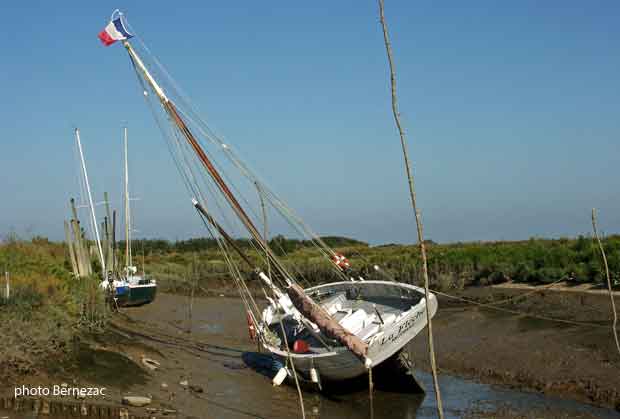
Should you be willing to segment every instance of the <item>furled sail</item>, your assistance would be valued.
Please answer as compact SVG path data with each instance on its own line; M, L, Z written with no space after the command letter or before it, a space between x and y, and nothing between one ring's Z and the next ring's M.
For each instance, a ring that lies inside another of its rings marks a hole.
M298 284L292 284L287 288L287 292L293 304L299 312L317 325L327 335L336 339L363 360L367 360L368 344L362 341L356 336L343 327L322 308L306 295L303 289Z

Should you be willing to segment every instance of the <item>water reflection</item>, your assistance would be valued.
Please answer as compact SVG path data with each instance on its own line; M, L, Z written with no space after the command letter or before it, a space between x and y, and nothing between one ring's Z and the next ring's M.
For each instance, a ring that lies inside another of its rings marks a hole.
M574 401L545 396L541 394L515 391L497 386L486 385L448 375L440 375L445 418L461 418L473 412L487 413L492 417L494 412L508 408L517 416L536 410L547 412L552 417L576 417L581 416L601 418L620 418L617 412L580 403ZM319 419L356 418L371 418L370 405L366 376L362 379L350 382L326 389L321 393L308 385L304 385L304 402L307 417ZM375 380L375 390L373 400L374 419L414 419L437 418L436 406L431 375L417 370L416 376L429 391L427 394L413 394L405 388L394 388L393 383L385 382L386 377L380 377L379 381ZM269 379L274 375L271 356L247 351L241 358L250 368ZM291 412L284 416L275 402L268 417L272 419L290 417ZM290 386L286 392L288 397L296 399L297 393ZM289 409L295 404L288 404Z

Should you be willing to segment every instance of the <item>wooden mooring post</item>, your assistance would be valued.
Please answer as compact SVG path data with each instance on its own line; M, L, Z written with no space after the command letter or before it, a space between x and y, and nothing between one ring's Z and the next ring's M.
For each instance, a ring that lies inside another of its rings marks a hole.
M74 277L79 277L79 273L78 264L76 256L75 247L71 233L71 228L68 222L66 220L64 223L65 234L65 238L69 252L70 261Z
M8 271L5 271L5 299L8 301L10 298L10 276Z

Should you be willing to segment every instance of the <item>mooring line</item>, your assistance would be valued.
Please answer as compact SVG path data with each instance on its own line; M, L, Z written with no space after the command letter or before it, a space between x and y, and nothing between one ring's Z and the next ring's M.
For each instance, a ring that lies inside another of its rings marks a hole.
M538 319L563 323L581 326L588 326L598 328L608 328L608 326L594 323L574 321L538 315L520 311L498 307L487 303L482 303L462 297L452 295L435 290L432 290L433 293L449 298L462 301L470 304L479 306L481 307L504 312Z

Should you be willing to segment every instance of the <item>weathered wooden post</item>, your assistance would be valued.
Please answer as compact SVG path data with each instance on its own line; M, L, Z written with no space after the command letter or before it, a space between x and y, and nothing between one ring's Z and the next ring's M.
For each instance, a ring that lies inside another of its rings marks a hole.
M69 251L71 265L73 270L74 276L79 277L79 272L76 257L73 241L71 235L69 224L66 220L64 223L65 237Z
M112 260L112 272L116 272L117 267L115 266L117 265L116 258L116 210L113 210L112 215L112 225L111 238L112 244L111 242Z
M9 272L5 270L6 291L6 295L5 293L6 299L8 301L10 297L10 285Z
M78 226L80 226L80 230L79 231L83 247L84 261L86 271L85 275L89 276L93 273L91 262L92 255L96 252L96 246L91 245L86 235L86 231L82 228L80 223L78 220Z
M109 271L114 271L113 264L114 266L113 239L113 235L114 222L113 224L112 214L109 202L109 196L107 192L104 192L104 199L106 210L106 228L105 232L106 240L106 265Z
M106 267L109 266L107 260L108 262L108 248L109 244L108 229L108 221L107 217L104 216L104 220L101 224L103 239L101 240L102 244L103 257L105 261ZM106 272L103 272L104 277L106 277Z
M80 240L79 235L79 225L76 219L72 219L70 222L71 231L73 236L74 249L76 257L76 261L78 270L78 276L81 277L84 275L83 257L82 253L83 251Z
M430 295L428 267L425 244L423 236L423 227L420 212L418 207L414 183L414 178L409 159L405 132L401 122L397 96L395 68L392 53L391 43L389 38L388 29L384 13L384 0L378 0L380 21L383 33L384 41L389 67L393 116L399 133L404 160L405 168L414 218L416 222L418 241L422 262L422 270L424 281L425 298L428 302ZM427 337L429 352L429 357L435 393L437 414L440 419L444 419L443 406L438 378L434 346L431 318L429 304L425 304L426 309L427 327Z
M73 218L71 221L71 225L73 233L74 239L77 264L80 277L88 276L90 273L90 259L88 255L85 243L83 239L82 233L75 204L75 200L71 198L70 202Z

